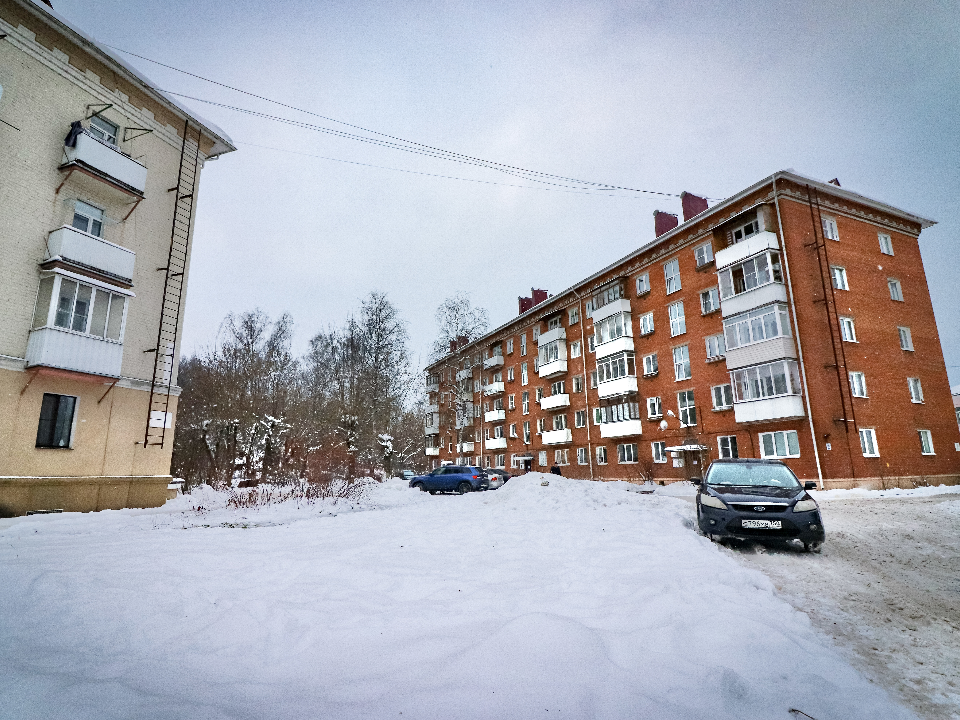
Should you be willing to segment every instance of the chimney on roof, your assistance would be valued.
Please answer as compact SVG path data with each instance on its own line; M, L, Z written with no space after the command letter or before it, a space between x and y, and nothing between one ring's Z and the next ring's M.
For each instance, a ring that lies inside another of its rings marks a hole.
M835 185L838 187L842 186L841 185L837 177L833 179L828 182Z
M450 340L450 354L455 353L468 344L469 340L467 336L460 335L454 340Z
M706 199L687 192L681 192L681 202L684 222L688 221L697 215L708 209L708 203Z
M521 315L548 298L548 293L544 290L531 288L531 297L518 297L519 313Z
M655 227L655 236L659 237L665 233L677 227L679 223L678 216L657 210L654 211Z
M531 292L532 292L533 305L535 306L545 301L548 297L548 292L544 290L532 288Z

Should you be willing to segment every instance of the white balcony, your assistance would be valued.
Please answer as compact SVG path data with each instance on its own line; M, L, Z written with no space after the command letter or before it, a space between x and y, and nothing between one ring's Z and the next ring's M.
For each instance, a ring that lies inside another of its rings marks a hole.
M558 327L541 334L538 338L537 341L538 346L547 344L556 340L566 338L565 328L562 327Z
M746 312L774 302L787 302L787 292L784 284L777 282L772 282L753 289L721 300L721 313L724 318Z
M124 154L118 149L82 131L77 137L75 147L64 147L68 165L74 164L97 174L129 191L142 196L145 190L147 168L143 165Z
M427 456L438 456L440 452L439 448L428 447L424 449Z
M493 368L502 367L504 363L502 355L495 355L483 361L483 369L488 370Z
M425 425L424 429L425 435L429 436L430 435L438 435L440 430L438 425Z
M542 398L539 402L542 410L552 410L569 407L570 403L570 395L565 393Z
M461 381L469 379L472 377L472 371L473 373L472 367L468 369L464 369L457 372L456 377L457 381Z
M501 409L497 410L494 410L484 413L484 422L499 422L505 420L505 410Z
M26 355L27 367L46 366L106 377L118 378L120 374L123 350L122 343L76 332L57 327L44 327L30 332Z
M426 392L439 392L439 382L430 382L428 381L426 385Z
M737 348L726 350L726 366L728 370L732 370L744 367L763 364L786 358L796 359L797 355L795 343L792 337L778 337Z
M747 423L782 419L799 418L805 416L804 404L801 395L788 395L779 397L738 403L734 403L735 421Z
M598 394L600 398L605 398L621 396L638 392L637 378L633 376L627 376L604 382L598 384Z
M637 436L642 434L642 425L639 419L608 423L602 423L600 426L600 432L601 438L615 438L633 436Z
M499 438L491 438L484 441L484 447L489 450L502 450L507 448L507 439L503 437Z
M504 393L504 382L495 382L483 386L483 396L492 396Z
M465 442L456 445L457 452L461 454L467 452L473 452L475 448L475 442Z
M572 433L570 428L560 430L546 431L542 433L542 441L544 445L558 445L572 443Z
M626 299L622 298L605 305L599 308L593 310L592 319L595 324L606 318L619 313L629 313L631 309L630 301Z
M634 352L635 348L632 336L624 336L606 342L600 345L595 346L596 357L598 360L602 358L616 353L625 351Z
M752 256L768 250L779 250L779 244L777 236L774 232L764 231L750 237L736 244L715 252L715 266L717 270L736 264Z
M567 361L564 359L560 359L541 365L538 370L538 376L542 378L547 378L566 373L567 369Z
M437 413L439 410L439 405L435 404L430 404L432 405L427 405L425 409L425 413Z
M97 270L132 283L135 260L135 252L70 226L63 226L49 234L47 243L48 255L45 260L59 259L92 269Z

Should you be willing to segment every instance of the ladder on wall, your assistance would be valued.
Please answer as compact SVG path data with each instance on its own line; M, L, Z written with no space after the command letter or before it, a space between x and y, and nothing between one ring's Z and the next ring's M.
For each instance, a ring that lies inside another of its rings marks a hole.
M144 352L154 353L154 364L144 441L144 446L165 446L166 430L172 428L172 418L169 408L171 391L174 379L174 365L184 288L184 281L200 166L199 152L200 128L196 128L195 137L191 137L189 119L184 125L177 185L167 191L176 192L169 250L166 266L156 269L165 273L163 292L156 347Z

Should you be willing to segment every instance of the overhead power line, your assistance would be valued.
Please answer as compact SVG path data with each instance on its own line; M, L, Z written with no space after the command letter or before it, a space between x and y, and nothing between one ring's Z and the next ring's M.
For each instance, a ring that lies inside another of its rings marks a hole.
M527 180L566 187L572 187L566 183L573 183L582 190L620 191L630 193L639 193L669 197L680 197L678 193L647 190L612 184L595 182L533 170L450 151L367 128L301 108L202 76L119 47L107 44L112 49L177 72L251 97L373 135L378 138L371 138L252 110L169 91L161 91L173 95L259 117L337 136L440 159L492 169Z

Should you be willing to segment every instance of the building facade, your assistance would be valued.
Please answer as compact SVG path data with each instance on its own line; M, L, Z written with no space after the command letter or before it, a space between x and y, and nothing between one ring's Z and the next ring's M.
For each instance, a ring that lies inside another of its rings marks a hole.
M194 214L203 162L235 149L227 136L154 89L146 79L44 5L25 0L0 0L0 248L3 254L0 293L0 516L42 511L157 506L166 500L177 398L176 374Z
M919 248L919 234L933 222L849 191L788 172L779 172L714 206L691 194L682 195L683 223L674 215L655 213L656 240L565 291L537 302L522 297L520 315L473 343L451 347L451 354L427 368L426 456L434 464L453 462L545 470L557 464L564 475L580 478L677 480L701 475L706 464L718 457L780 457L804 480L819 480L823 486L960 482L960 436Z

